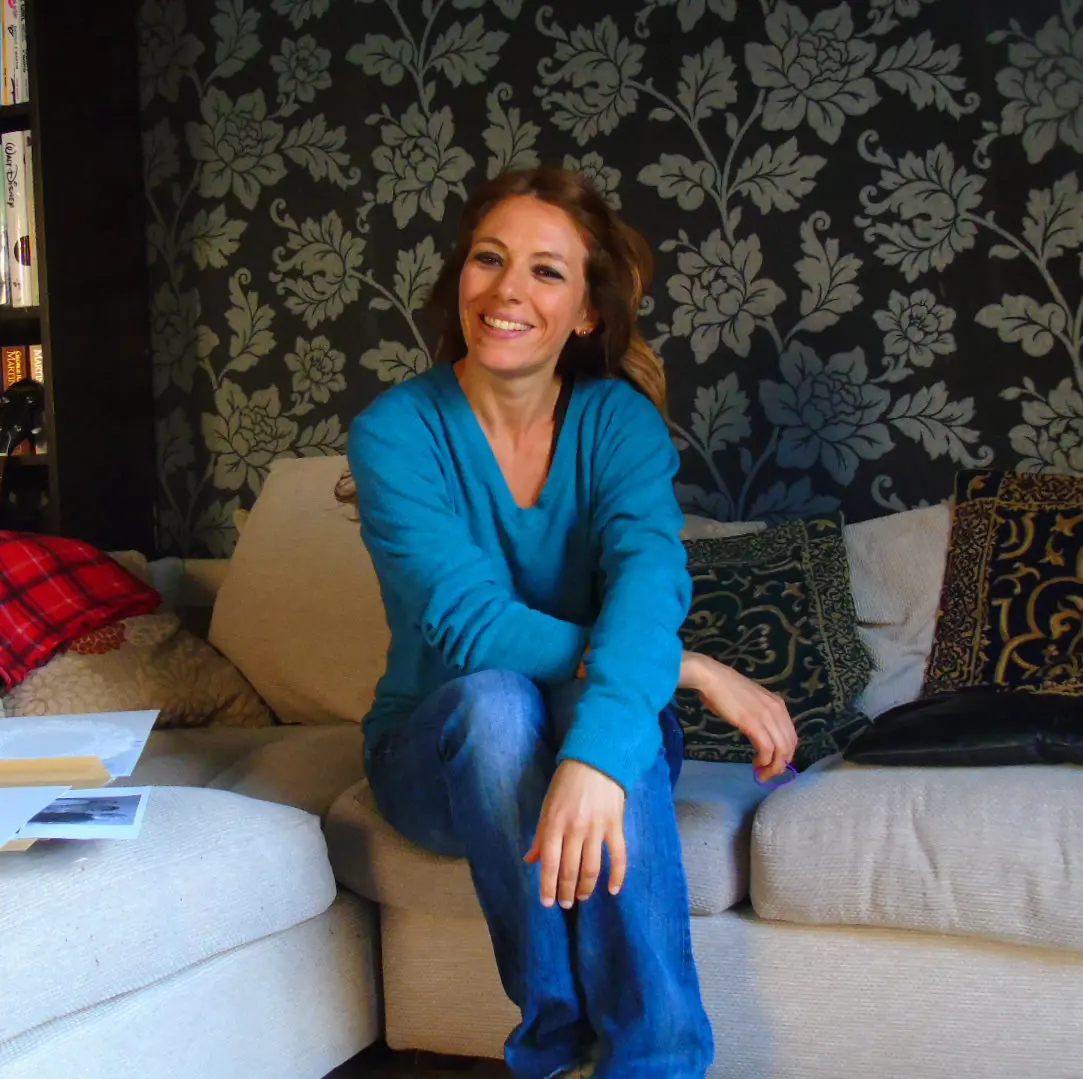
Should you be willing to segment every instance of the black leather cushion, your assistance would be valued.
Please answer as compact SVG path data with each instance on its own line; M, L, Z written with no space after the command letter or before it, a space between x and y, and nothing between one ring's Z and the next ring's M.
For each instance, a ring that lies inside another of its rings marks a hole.
M936 629L922 695L928 697L970 686L1024 687L1035 693L1083 695L1083 477L991 471L964 471L957 476L952 531Z
M991 766L1028 764L1083 763L1083 698L1067 695L1038 693L1026 690L979 687L950 692L899 705L882 714L846 747L843 758L854 763L905 766Z
M680 633L686 649L711 656L785 698L800 740L794 762L799 769L840 750L870 721L852 708L852 701L866 686L872 665L858 637L840 514L784 522L759 533L732 538L686 541L693 584L693 604ZM754 752L747 737L707 709L693 692L680 691L676 699L688 759L751 762Z

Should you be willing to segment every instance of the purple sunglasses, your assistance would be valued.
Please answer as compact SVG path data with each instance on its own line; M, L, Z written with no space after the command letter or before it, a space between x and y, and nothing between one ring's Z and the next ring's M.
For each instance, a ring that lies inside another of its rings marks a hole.
M791 763L787 763L785 772L778 776L767 780L761 780L754 767L753 773L754 780L758 785L772 789L785 785L791 782L798 776L798 772Z

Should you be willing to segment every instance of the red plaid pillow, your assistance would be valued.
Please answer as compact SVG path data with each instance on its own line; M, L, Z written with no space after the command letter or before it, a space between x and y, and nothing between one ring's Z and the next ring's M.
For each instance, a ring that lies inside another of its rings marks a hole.
M0 677L9 691L32 670L48 661L59 650L77 638L116 621L136 615L152 613L162 602L158 592L139 581L103 552L81 541L51 536L0 530Z

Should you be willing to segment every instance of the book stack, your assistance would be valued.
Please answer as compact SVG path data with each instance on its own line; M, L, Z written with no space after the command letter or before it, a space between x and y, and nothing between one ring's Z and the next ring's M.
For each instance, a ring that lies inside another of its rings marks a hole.
M22 852L41 839L84 839L135 838L141 829L149 788L112 785L115 778L132 774L159 713L155 710L78 715L0 719L0 852Z

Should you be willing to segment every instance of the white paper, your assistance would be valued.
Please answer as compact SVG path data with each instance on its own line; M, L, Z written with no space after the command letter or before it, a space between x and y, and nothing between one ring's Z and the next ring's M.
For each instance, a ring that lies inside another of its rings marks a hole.
M67 786L55 787L22 787L0 788L0 846L6 844L31 818L69 790Z
M134 838L140 833L150 787L105 787L83 790L71 789L65 791L40 810L15 834L18 839L116 839Z
M158 710L134 711L48 716L13 717L0 720L0 759L24 759L91 756L101 758L112 777L128 776L133 772L158 715Z

